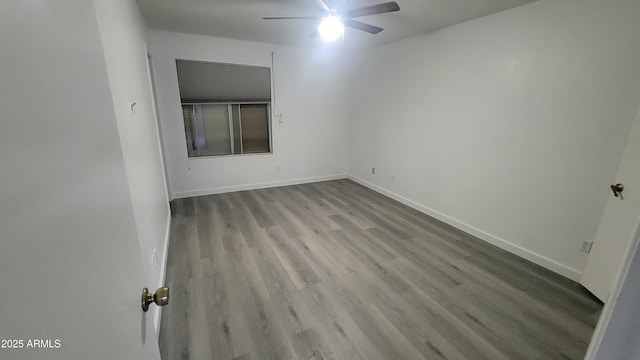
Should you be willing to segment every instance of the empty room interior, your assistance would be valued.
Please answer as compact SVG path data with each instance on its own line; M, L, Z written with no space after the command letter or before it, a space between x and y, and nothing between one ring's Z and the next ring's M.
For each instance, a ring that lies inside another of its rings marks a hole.
M230 0L4 1L0 7L0 166L0 229L0 359L218 359L222 360L311 359L393 360L398 359L640 359L640 252L640 2L636 0L274 0L270 1Z

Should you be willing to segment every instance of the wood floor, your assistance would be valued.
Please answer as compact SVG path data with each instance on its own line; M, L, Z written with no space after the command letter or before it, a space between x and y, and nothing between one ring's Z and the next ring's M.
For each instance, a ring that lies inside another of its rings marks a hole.
M186 359L360 359L365 360L388 359L582 359L602 306L576 284L348 180L317 183L182 199L172 202L172 232L169 248L166 284L171 288L171 303L163 309L160 339L163 360Z

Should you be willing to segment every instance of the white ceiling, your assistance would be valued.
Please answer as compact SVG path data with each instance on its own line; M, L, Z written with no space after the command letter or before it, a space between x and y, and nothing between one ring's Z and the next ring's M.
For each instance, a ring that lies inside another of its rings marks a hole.
M263 20L262 16L319 16L323 14L316 0L137 0L149 28L277 44L304 47L317 45L321 40L310 36L317 27L317 20ZM536 0L396 0L400 6L400 11L363 17L356 19L385 28L383 32L375 35L347 28L344 38L339 45L354 48L369 48L432 31L529 3ZM339 9L348 9L380 3L389 0L326 0L330 6Z

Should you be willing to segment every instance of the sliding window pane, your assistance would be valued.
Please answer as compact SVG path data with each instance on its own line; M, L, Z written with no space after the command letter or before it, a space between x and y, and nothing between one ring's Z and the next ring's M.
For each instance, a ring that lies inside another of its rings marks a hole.
M193 105L182 105L184 124L185 128L186 142L187 147L189 156L195 156L195 146L193 136L193 113L194 109Z
M240 124L241 128L243 153L261 153L270 152L269 139L269 130L268 119L267 104L244 104L240 106Z
M227 105L209 104L195 104L189 105L192 109L192 115L188 115L183 105L183 115L185 118L185 130L187 133L187 145L190 157L206 156L225 155L231 154L231 143L229 135L229 117ZM190 132L187 123L190 119Z
M215 104L203 104L202 107L203 120L205 132L204 139L205 143L201 150L200 156L226 155L231 153L231 144L229 136L230 133L228 107L226 104L219 105Z

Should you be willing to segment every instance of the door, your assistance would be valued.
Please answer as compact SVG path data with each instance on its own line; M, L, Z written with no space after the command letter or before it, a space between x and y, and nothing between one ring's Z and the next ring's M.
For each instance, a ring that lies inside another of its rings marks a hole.
M615 182L623 185L624 189L619 196L615 196L611 189L605 208L583 275L581 282L584 286L602 301L606 302L613 286L619 269L625 256L629 250L633 237L633 232L640 219L640 108L639 108L617 172Z
M640 225L635 230L635 238L630 252L624 262L620 275L621 275L613 289L609 300L602 310L602 314L594 331L585 360L634 359L640 359L640 342L637 341L637 337L640 332L640 322L636 321L640 318L640 272L640 249L637 245L640 241Z
M124 162L93 1L3 1L0 13L0 207L0 359L22 360L115 359L158 360L160 356L151 316L141 311L141 292L145 285L140 250Z

